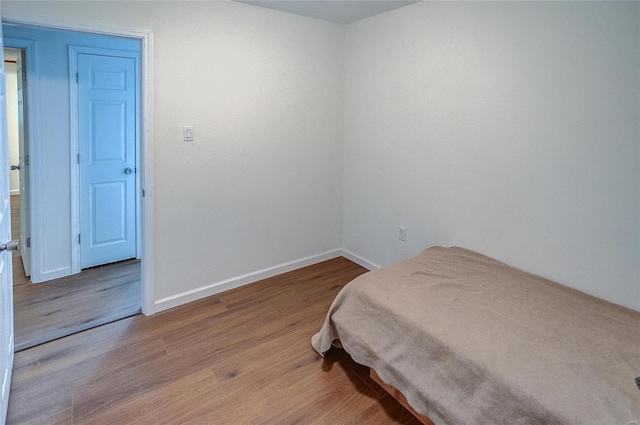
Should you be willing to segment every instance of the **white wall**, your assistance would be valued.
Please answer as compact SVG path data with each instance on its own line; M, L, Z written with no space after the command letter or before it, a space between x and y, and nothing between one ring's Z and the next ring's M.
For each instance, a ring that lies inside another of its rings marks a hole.
M155 295L161 300L244 274L341 248L343 77L343 26L231 2L3 2L3 12L152 30L154 39L153 51L154 97ZM192 143L182 143L182 125L194 125L196 141Z
M7 105L7 124L9 147L9 164L16 165L19 163L19 144L18 121L17 76L17 63L5 62L6 101ZM10 190L12 194L19 193L19 170L10 171ZM14 60L15 55L12 55L12 51L5 50L5 60Z
M477 250L524 269L631 308L640 309L640 3L604 2L422 2L349 25L346 30L345 67L344 248L382 266L433 245L455 245ZM397 226L407 227L407 243L397 241Z
M342 27L337 25L230 2L71 2L3 2L3 11L154 30L156 295L158 300L274 265L341 247L375 263L388 264L435 244L465 246L568 285L640 310L640 112L639 3L603 2L423 2ZM182 125L195 125L196 143L180 143ZM408 228L407 243L397 241L397 226Z

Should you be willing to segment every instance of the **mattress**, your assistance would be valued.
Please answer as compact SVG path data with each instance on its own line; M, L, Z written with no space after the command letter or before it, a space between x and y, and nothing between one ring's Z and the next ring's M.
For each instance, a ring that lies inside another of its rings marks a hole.
M345 286L336 297L319 332L312 337L312 347L322 355L334 344L342 346L356 362L373 368L385 382L401 391L415 410L438 424L596 424L626 425L640 419L640 390L634 381L640 374L640 313L613 304L517 269L476 252L461 248L432 247L412 258L362 275Z

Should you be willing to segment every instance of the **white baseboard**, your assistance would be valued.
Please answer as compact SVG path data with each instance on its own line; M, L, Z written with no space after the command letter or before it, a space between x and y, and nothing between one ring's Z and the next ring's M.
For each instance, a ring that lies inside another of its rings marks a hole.
M342 256L369 270L379 269L381 266L352 252L345 249L341 249Z
M14 190L10 190L10 195L20 195L20 190L18 189L12 189Z
M264 279L334 258L340 257L344 251L340 249L336 249L319 254L310 256L289 262L245 274L181 293L176 295L160 299L155 302L155 311L156 313L229 290Z
M46 271L36 276L33 271L33 266L31 272L31 283L37 284L46 282L51 280L69 276L74 274L70 267L66 267L58 269Z

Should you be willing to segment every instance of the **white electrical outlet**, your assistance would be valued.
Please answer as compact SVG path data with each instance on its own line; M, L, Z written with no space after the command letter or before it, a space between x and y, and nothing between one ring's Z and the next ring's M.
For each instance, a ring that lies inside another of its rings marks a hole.
M401 241L405 242L406 240L406 228L401 226L398 229L398 239Z

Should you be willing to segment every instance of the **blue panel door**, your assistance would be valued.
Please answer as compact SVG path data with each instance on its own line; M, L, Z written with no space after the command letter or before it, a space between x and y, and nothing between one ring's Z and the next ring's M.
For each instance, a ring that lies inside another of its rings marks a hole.
M136 96L135 59L88 54L78 54L78 117L80 192L80 223L81 267L86 268L136 257L136 180L135 176Z

